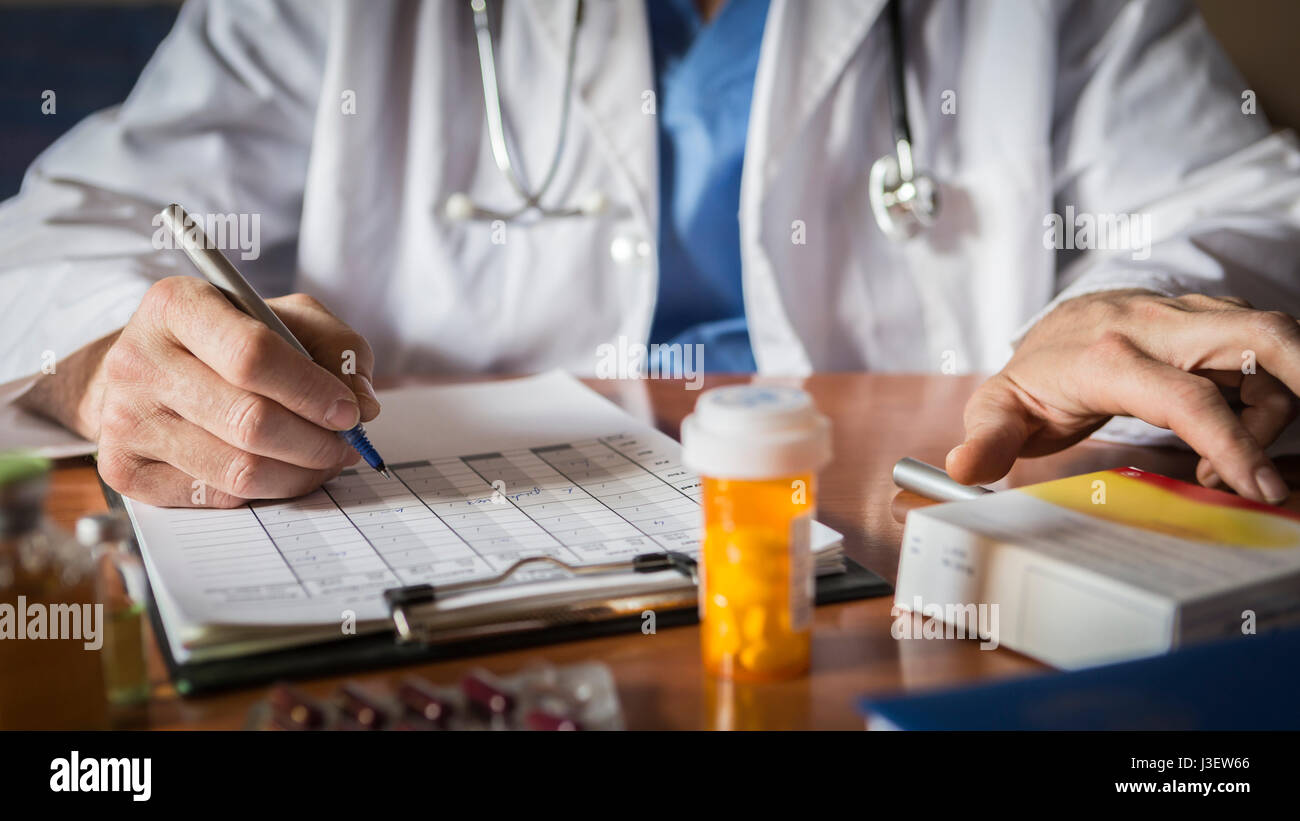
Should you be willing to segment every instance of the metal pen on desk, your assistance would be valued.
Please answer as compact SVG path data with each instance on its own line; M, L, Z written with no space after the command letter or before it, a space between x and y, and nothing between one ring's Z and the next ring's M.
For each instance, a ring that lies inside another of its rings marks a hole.
M951 478L945 471L940 468L910 457L904 457L895 464L892 473L893 480L898 487L937 501L957 501L971 499L994 492L987 487L962 485Z
M180 205L174 203L163 209L160 216L179 244L203 276L224 294L235 307L264 324L310 360L312 356L224 255L212 245L199 223L193 220ZM363 425L359 423L349 431L340 431L339 435L360 454L367 464L387 478L391 478L383 460L368 440Z

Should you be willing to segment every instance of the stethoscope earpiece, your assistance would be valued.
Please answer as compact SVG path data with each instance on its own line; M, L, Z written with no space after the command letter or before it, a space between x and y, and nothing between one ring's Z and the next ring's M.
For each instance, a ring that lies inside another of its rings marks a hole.
M580 199L579 210L584 216L593 217L597 216L605 212L608 207L608 201L603 192L597 191L592 191Z
M471 219L475 216L476 208L472 199L463 192L454 192L447 200L444 206L444 213L449 220L456 221L466 221Z

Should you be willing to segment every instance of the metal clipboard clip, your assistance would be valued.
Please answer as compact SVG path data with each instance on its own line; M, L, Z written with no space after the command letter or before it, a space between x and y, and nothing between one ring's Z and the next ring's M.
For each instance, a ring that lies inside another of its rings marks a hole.
M699 581L697 561L693 558L677 551L637 554L628 560L582 565L573 565L550 556L537 556L520 559L500 574L485 578L438 585L423 584L387 589L384 594L398 642L433 644L534 630L560 625L607 620L642 612L646 609L685 607L694 604ZM556 601L545 595L439 611L436 603L461 594L493 588L504 583L520 570L536 564L561 568L576 577L624 574L645 574L674 570L686 581L675 589L643 592L628 592L615 596L592 594Z

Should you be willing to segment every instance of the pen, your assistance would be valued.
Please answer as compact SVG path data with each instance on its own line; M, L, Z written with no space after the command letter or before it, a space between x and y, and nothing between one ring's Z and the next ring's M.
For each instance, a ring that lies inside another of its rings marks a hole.
M199 271L237 308L267 326L311 361L310 354L226 257L212 245L199 223L191 219L179 204L171 204L160 213L161 219ZM360 454L367 464L386 478L391 478L383 460L368 440L363 425L359 423L349 431L340 431L339 435Z
M942 469L910 457L904 457L895 464L892 474L895 484L901 488L936 501L956 501L976 498L994 491L984 487L963 485L955 481Z

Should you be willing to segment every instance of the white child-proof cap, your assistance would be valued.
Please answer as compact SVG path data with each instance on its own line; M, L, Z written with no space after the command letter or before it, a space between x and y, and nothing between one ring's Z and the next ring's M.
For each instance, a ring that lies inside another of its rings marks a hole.
M819 471L831 460L830 420L818 412L808 394L795 388L740 385L707 390L697 401L694 412L683 421L681 431L686 466L700 475L715 478L759 480Z

